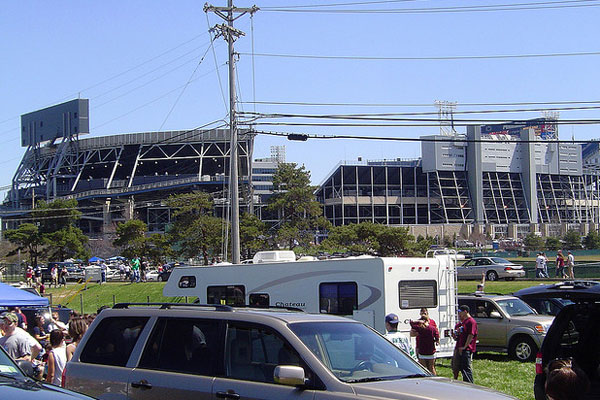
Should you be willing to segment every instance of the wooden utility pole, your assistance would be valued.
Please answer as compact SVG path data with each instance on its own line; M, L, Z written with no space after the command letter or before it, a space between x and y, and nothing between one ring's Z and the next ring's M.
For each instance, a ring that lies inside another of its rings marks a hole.
M216 33L216 37L222 36L228 42L229 64L230 128L230 164L229 187L231 214L232 263L236 264L240 263L239 208L238 165L238 140L236 106L235 71L235 60L237 55L234 50L234 43L237 38L245 35L243 32L234 28L234 21L238 18L247 13L253 13L259 10L255 5L251 8L238 8L233 6L233 0L228 0L228 7L216 7L206 3L204 7L204 12L213 12L227 22L227 24L219 24L210 30Z

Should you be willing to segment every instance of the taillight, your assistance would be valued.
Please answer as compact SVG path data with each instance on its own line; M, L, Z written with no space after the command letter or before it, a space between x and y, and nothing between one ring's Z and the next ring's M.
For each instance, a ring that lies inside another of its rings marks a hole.
M505 267L504 270L506 271L510 271L514 269L511 267Z
M61 379L61 386L62 388L66 388L66 377L67 365L69 364L65 364L65 365L62 372Z
M542 353L540 352L539 351L536 355L535 366L535 370L536 374L542 374L543 372L542 357Z

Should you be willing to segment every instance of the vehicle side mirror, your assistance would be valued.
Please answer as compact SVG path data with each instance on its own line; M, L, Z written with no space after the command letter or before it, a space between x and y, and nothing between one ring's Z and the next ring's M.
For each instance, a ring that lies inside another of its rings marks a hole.
M491 317L489 318L501 319L502 319L502 318L501 314L497 311L491 311L489 315Z
M274 374L274 383L290 386L303 386L306 381L304 369L302 367L289 365L280 365L275 367Z

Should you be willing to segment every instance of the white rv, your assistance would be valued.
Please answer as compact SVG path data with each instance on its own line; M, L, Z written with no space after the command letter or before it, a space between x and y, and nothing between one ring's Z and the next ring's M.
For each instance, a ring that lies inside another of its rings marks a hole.
M363 258L297 262L199 267L179 267L174 269L163 291L164 296L177 296L198 297L200 303L211 304L244 305L294 307L309 313L324 313L346 316L366 323L381 333L385 333L385 316L390 313L398 314L400 321L398 330L410 332L409 319L418 320L420 308L428 307L430 317L436 321L440 334L440 343L437 356L451 356L455 344L449 335L455 324L456 300L456 282L454 261L448 255L429 258Z

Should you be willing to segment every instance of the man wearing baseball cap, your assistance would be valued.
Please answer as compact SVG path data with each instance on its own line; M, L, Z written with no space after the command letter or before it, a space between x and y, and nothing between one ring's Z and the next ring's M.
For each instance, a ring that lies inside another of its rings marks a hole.
M384 335L387 339L398 347L414 359L418 361L415 351L411 343L410 337L409 333L400 332L397 330L399 322L399 317L395 314L392 313L385 316L385 324L387 333Z
M471 317L469 305L460 305L458 309L458 314L460 321L457 334L456 350L459 360L460 371L463 377L463 381L473 383L472 356L476 349L476 343L478 330L477 327L477 322Z
M32 342L28 333L17 327L18 321L17 315L11 312L3 312L0 316L0 327L4 332L4 336L0 337L0 344L14 360L18 360L22 359L30 361L32 360L31 353Z

